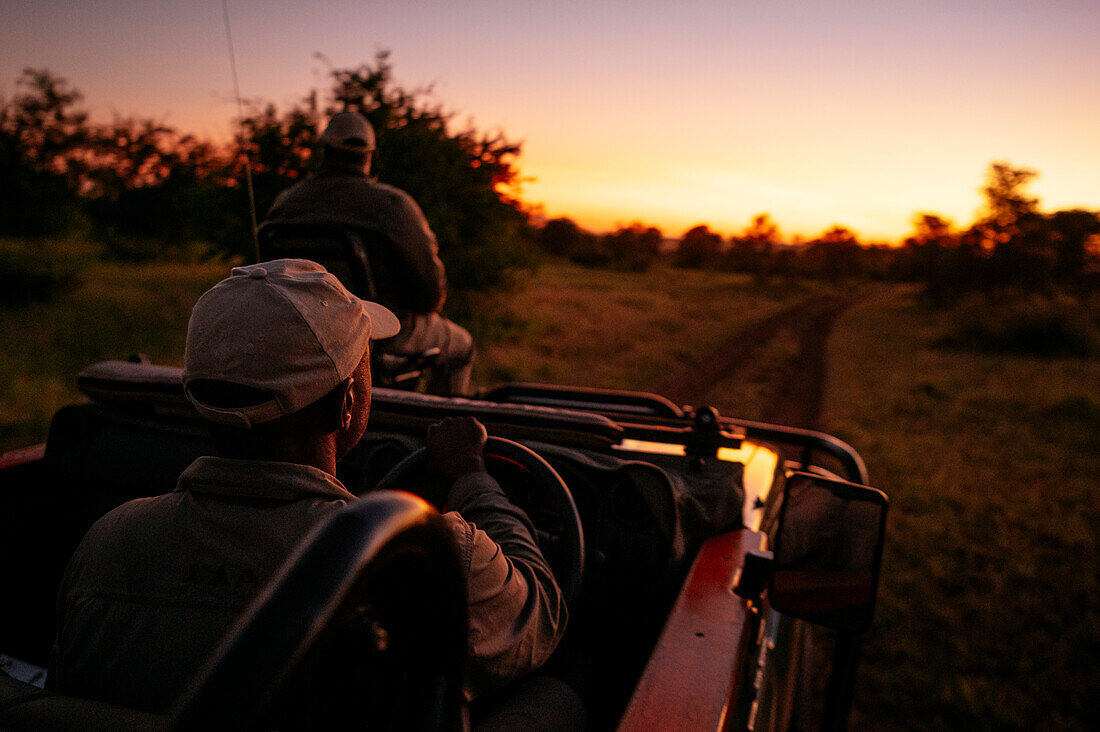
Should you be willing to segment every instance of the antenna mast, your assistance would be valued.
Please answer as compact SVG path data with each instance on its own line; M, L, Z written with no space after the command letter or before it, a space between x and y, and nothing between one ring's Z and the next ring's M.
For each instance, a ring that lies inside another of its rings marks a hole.
M249 203L250 225L255 260L259 262L260 258L257 230L257 216L249 151L245 147L243 124L244 119L243 106L235 60L235 53L231 33L228 6L228 0L223 0L223 14L231 69L238 112L238 137L240 148L244 155L246 186Z

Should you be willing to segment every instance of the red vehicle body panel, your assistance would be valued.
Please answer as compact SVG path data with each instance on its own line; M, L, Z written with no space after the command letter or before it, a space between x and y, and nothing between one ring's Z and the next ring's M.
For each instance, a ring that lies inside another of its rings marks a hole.
M0 454L0 470L31 463L44 459L46 446L42 443L40 444L18 449Z
M713 537L703 543L626 711L618 727L618 732L649 732L666 729L723 730L729 722L728 714L742 684L752 679L743 679L746 657L753 645L751 611L745 600L732 593L734 577L747 551L761 549L764 535L755 531L739 530Z

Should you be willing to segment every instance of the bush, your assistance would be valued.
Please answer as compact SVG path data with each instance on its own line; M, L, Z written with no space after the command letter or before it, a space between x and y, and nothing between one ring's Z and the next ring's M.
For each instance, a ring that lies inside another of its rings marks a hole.
M674 260L674 266L682 268L691 268L696 269L713 266L719 256L722 245L722 240L720 236L712 231L705 225L698 225L686 232L680 241Z
M1035 297L1008 303L995 301L984 297L974 297L958 307L954 315L951 330L937 343L945 347L991 353L1044 357L1074 357L1087 358L1100 353L1100 335L1088 315L1088 305L1077 301L1064 300L1056 301Z
M43 302L76 288L80 284L77 274L77 268L71 264L62 264L30 253L0 249L0 307L10 309L36 302Z

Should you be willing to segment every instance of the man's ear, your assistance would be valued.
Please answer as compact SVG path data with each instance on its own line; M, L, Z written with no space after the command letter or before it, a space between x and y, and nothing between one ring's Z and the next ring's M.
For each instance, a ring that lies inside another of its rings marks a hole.
M352 387L355 381L354 376L350 376L341 383L342 396L340 401L339 427L346 431L351 425L356 405L356 401L354 391Z

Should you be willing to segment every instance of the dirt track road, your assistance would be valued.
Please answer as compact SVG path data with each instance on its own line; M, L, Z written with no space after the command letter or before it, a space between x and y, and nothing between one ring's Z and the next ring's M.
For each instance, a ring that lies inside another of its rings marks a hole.
M762 356L767 345L780 333L792 334L797 343L796 352L783 366L768 370L767 387L771 397L762 416L761 421L806 428L817 427L825 377L827 340L835 319L859 298L848 296L824 296L809 300L775 314L742 332L716 348L702 359L674 374L654 390L678 403L692 403L719 383L747 373Z

